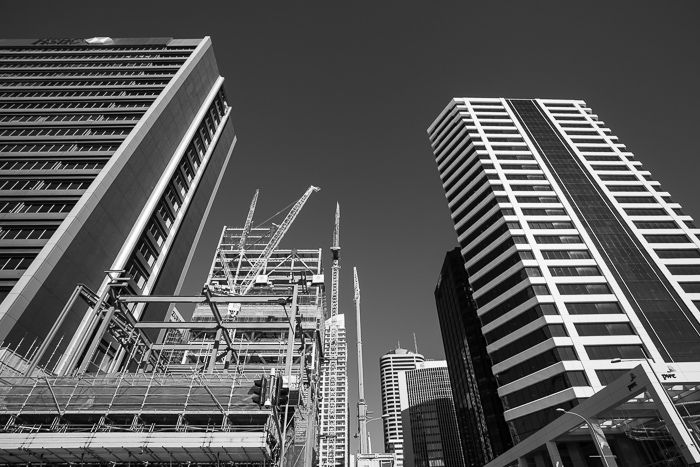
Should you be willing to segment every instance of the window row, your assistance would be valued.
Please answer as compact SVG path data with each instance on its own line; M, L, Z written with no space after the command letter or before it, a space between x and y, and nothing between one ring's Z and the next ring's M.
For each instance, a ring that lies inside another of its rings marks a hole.
M0 257L0 270L26 270L37 255L18 254L14 255L2 254Z
M0 240L33 240L46 239L50 238L56 230L57 226L53 225L35 225L31 226L9 225L0 226Z
M150 275L153 267L181 209L196 173L199 169L219 125L228 107L223 91L220 91L208 111L188 147L147 225L146 231L142 234L136 249L127 263L125 270L137 289L142 290Z
M80 142L81 143L49 143L27 144L0 144L0 153L18 153L41 152L114 152L120 144Z
M59 127L57 128L12 128L0 129L0 137L33 137L56 136L60 137L71 136L125 136L131 131L131 127L120 127L116 128L102 127L92 127L88 128L82 127Z
M144 100L135 101L124 101L74 102L47 102L43 101L31 102L6 102L0 101L0 110L43 111L71 111L75 110L102 111L132 111L136 110L145 111L152 103L152 99Z
M0 201L0 213L13 214L51 213L66 213L71 210L75 203L73 202L52 202L46 201L30 202Z
M72 180L50 179L41 180L31 179L0 179L0 190L25 190L29 191L40 190L84 190L89 186L92 181L90 180Z
M38 114L32 115L20 114L0 115L0 123L57 123L80 122L100 123L107 122L120 122L133 123L141 118L142 113L120 114L111 114L89 113L77 114L74 113L70 114L58 114L54 115Z
M5 91L0 92L0 99L17 98L39 98L43 99L52 98L92 98L115 97L156 97L161 91L157 89L151 90L132 90L127 89L123 90L77 91L66 90L64 91Z
M32 80L0 81L0 87L5 88L28 87L73 87L77 88L98 87L130 87L134 86L143 87L163 87L168 83L168 79L139 79L117 80L93 80L70 79L66 80L56 80L44 81Z
M504 409L508 410L527 403L558 392L571 387L590 386L584 371L569 371L558 374L544 380L528 386L522 389L513 392L502 397Z
M54 171L61 170L94 170L101 169L106 164L106 160L57 160L35 159L28 160L6 159L0 159L0 170L50 170Z

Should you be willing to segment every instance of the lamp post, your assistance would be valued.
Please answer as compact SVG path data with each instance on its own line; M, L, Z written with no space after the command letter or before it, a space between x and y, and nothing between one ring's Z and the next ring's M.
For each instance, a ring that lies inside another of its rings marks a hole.
M562 408L556 408L555 410L559 412L576 416L583 420L586 424L595 443L601 455L602 460L605 467L610 467L606 457L605 452L605 448L599 439L597 434L593 428L592 422L584 416L577 413L568 411Z
M382 416L369 418L364 421L367 423L388 418L390 414L383 414ZM368 441L368 450L371 454L372 451L371 444L371 438L368 433L367 439ZM354 436L355 439L359 438L360 434L359 430Z

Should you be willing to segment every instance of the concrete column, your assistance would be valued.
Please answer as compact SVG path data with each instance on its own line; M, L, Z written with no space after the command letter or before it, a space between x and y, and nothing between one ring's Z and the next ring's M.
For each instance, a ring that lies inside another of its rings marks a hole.
M589 426L591 435L594 439L594 444L601 458L602 465L606 467L618 467L617 463L601 427L596 421L590 419Z
M563 467L563 463L557 446L555 441L546 441L546 446L552 466L557 467Z

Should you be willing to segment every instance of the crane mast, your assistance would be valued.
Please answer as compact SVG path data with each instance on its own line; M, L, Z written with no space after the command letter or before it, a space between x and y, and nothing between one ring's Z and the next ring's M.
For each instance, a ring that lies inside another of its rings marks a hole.
M358 369L358 419L360 443L360 453L365 454L369 453L369 447L367 429L367 405L365 400L364 389L363 363L362 352L361 322L360 301L360 290L358 276L356 267L353 268L354 284L354 301L356 310L357 332L357 347Z
M333 317L338 315L339 307L339 274L340 270L339 257L339 252L340 248L339 243L339 233L340 211L339 204L337 203L336 207L334 231L333 236L333 242L331 247L332 255L333 255L332 262L331 297L330 316Z
M256 207L259 194L259 189L256 189L254 196L251 202L246 220L239 242L239 252L235 276L232 278L234 285L238 279L242 262L243 262L246 241L251 229L253 217ZM231 288L232 293L236 292L235 288ZM227 278L231 274L227 273Z

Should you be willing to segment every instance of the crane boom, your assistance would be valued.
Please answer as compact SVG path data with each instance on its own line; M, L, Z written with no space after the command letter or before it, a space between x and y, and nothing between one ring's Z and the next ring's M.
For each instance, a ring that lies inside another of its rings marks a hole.
M314 186L310 186L298 201L294 205L290 210L285 218L276 230L248 273L241 282L239 289L240 296L248 293L255 283L255 279L265 265L267 261L277 247L295 219L312 193L320 190L320 188Z
M360 453L363 454L369 453L369 447L367 429L367 405L365 401L364 390L363 362L362 351L361 323L360 300L360 290L357 272L357 268L353 267L354 285L354 299L356 311L357 331L358 385L358 419L360 442Z
M234 286L238 279L239 278L240 270L245 252L245 246L248 234L250 233L253 217L255 211L260 190L256 188L253 198L251 202L246 220L239 242L239 251L235 275L232 279ZM232 286L230 287L231 293L235 294L236 290ZM226 277L230 277L228 273Z

